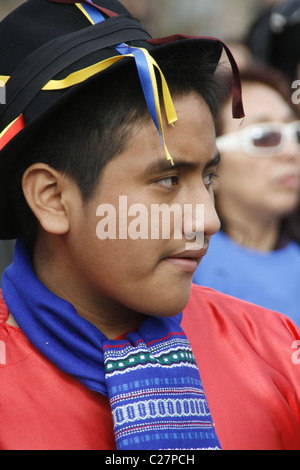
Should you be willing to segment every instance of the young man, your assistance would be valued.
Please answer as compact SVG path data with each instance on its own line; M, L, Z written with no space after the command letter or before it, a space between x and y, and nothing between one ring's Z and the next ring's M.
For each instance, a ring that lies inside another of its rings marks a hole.
M221 95L215 72L222 48L218 40L173 38L154 41L116 0L78 3L71 1L29 0L0 25L1 57L0 72L7 85L7 101L1 112L1 238L18 238L13 264L3 274L0 319L0 412L1 416L0 445L2 449L300 449L299 382L298 349L299 331L287 318L207 289L192 286L192 276L208 248L210 237L220 228L213 201L213 183L219 159L215 141L214 121ZM234 114L242 113L236 71L229 52L234 71Z

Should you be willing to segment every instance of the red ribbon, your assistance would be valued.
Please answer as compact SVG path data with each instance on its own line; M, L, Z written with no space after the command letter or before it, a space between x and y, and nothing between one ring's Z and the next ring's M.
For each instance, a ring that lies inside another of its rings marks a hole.
M176 41L187 39L191 39L193 40L198 39L216 41L221 44L224 49L226 53L232 69L233 82L232 91L232 113L234 118L241 118L245 117L242 96L242 89L239 70L236 62L233 55L227 45L218 39L211 37L204 37L190 36L177 34L171 36L147 40L147 42L151 44L156 46L165 44Z
M233 79L232 94L233 92L232 105L232 113L234 118L242 118L245 116L242 98L242 92L240 76L238 67L234 58L229 48L223 42L218 39L214 38L181 35L180 34L167 37L148 40L148 42L154 45L159 45L171 42L178 40L189 39L203 39L212 40L216 41L220 43L224 49L226 53L232 68ZM85 3L93 6L109 17L118 16L118 14L107 9L103 8L88 0L81 0L82 3ZM78 2L78 0L48 0L56 3L66 3L73 4Z
M23 115L20 115L2 136L0 139L0 151L5 147L7 143L15 137L25 126Z

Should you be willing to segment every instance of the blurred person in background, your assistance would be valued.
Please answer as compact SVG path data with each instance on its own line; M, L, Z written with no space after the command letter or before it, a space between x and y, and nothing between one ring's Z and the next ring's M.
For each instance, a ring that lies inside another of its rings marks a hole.
M221 231L212 237L207 255L195 273L194 282L286 314L300 326L299 284L300 274L300 255L299 216L295 217L294 213L299 203L300 179L300 123L289 98L289 90L280 74L263 67L251 67L241 73L246 114L243 125L237 126L229 120L230 103L226 101L220 113L217 143L221 154L221 163L215 189L217 211L222 223Z
M1 20L6 16L14 9L21 5L21 4L25 2L25 0L1 0L0 3L0 20Z
M285 0L287 1L272 2L254 22L247 36L246 43L255 58L265 64L276 68L285 74L290 83L300 78L299 70L300 58L300 0Z

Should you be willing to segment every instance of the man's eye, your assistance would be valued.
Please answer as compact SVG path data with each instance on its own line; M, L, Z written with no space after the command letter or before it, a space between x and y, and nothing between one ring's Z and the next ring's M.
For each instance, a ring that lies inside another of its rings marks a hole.
M169 176L171 177L164 178L157 181L157 183L167 188L171 188L171 187L176 185L178 184L178 180L177 176Z
M214 172L207 174L204 178L204 184L207 186L211 186L213 185L215 181L218 176L215 172Z

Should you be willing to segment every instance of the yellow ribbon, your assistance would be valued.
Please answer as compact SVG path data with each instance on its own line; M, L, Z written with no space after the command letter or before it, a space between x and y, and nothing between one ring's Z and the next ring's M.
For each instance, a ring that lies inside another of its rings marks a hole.
M0 85L1 83L1 82L5 84L6 84L10 77L11 76L5 76L7 75L3 76L5 75L0 75Z
M0 134L0 139L4 136L9 129L17 120L18 118L19 120L19 117L17 118L8 125Z
M163 123L159 99L159 95L155 72L155 68L159 71L161 79L164 105L168 124L172 126L178 119L167 83L163 74L158 64L145 48L135 48L143 51L144 55L145 55L151 76L158 119L159 128L167 158L174 164L173 160L166 146L163 127ZM134 58L134 54L129 54L114 56L75 72L60 80L51 80L41 89L45 91L59 90L71 87L83 82L98 73L106 69L125 57L130 57ZM95 24L90 16L80 3L75 3L76 7L81 11L92 24ZM8 76L0 76L0 80L6 84L10 77ZM0 135L1 137L15 121L13 121Z
M158 68L161 78L164 103L168 124L173 126L177 120L177 116L166 80L159 66L147 50L142 49L146 57L150 71L152 80L156 106L158 116L159 126L163 141L165 151L168 159L173 163L172 157L170 155L166 146L164 135L163 124L159 101L159 96L154 67ZM83 82L96 74L101 72L120 60L126 57L130 57L134 58L134 54L128 54L126 55L121 55L115 56L72 73L63 79L59 80L51 80L41 89L45 91L58 90L68 88Z
M156 62L152 57L147 50L140 48L135 49L141 49L145 54L148 65L150 71L154 94L155 98L155 102L157 113L159 125L159 129L162 137L163 143L167 158L171 161L172 165L174 165L173 160L168 151L165 141L164 134L161 111L160 108L159 97L154 69L155 66L159 71L161 77L163 94L164 104L167 117L168 124L173 126L178 119L169 90L167 83L163 74L160 68ZM81 3L75 3L76 7L82 12L92 25L95 25L95 23L84 7ZM125 56L118 56L119 58L128 57L134 57L130 54Z
M95 24L94 22L90 16L80 3L75 3L76 7L80 9L80 10L93 25Z

